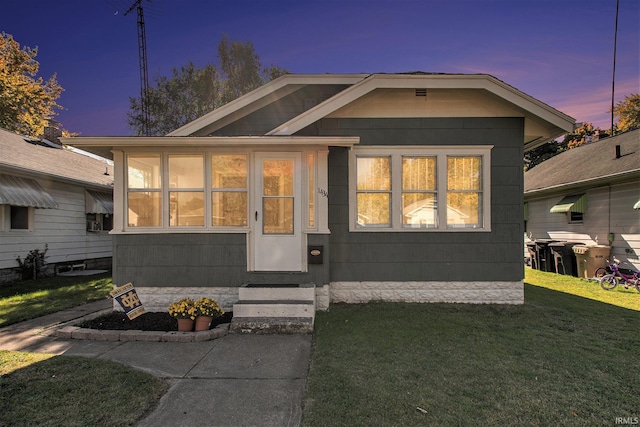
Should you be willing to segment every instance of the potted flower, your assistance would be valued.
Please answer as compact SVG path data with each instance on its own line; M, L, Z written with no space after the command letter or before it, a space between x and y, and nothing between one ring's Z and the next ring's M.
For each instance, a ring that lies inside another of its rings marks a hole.
M208 330L210 328L211 322L214 318L221 316L224 312L220 307L214 298L201 297L194 303L196 318L195 330L198 331Z
M178 331L193 331L194 320L196 319L196 310L194 301L190 298L183 298L172 303L168 308L169 314L177 319L178 323Z

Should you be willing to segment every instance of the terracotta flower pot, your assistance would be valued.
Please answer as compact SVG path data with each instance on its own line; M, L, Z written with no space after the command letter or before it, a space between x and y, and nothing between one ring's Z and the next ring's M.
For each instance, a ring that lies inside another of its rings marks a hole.
M189 332L193 331L194 324L194 320L190 319L177 319L178 323L178 331L185 332Z
M195 331L205 331L210 329L210 326L213 318L209 316L197 316L195 322Z

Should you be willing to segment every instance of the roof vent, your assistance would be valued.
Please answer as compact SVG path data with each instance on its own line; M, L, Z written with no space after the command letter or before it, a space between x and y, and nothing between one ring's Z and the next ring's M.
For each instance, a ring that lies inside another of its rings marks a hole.
M427 90L426 88L424 89L415 89L415 96L418 97L426 97L427 95Z
M621 157L621 147L620 145L616 145L615 148L615 158L617 159Z

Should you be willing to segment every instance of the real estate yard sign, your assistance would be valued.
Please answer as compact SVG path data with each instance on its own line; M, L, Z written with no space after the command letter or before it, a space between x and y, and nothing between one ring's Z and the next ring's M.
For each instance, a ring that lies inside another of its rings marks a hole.
M110 294L120 305L130 320L134 319L145 312L144 308L138 297L132 282L126 284L111 291Z

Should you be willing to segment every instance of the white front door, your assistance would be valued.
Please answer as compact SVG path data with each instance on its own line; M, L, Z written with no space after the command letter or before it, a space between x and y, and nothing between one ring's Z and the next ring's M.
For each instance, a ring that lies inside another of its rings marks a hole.
M303 234L301 230L301 153L255 153L255 168L256 184L254 205L255 209L251 219L254 223L253 230L253 271L303 271Z

